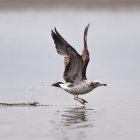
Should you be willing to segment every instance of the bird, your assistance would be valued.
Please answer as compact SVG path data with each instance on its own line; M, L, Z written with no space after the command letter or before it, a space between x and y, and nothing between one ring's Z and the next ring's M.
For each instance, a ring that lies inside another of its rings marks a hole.
M83 37L84 43L84 48L81 55L63 38L57 30L55 26L53 30L51 30L51 35L53 40L58 54L63 56L64 58L64 62L65 70L64 68L63 78L65 82L56 82L51 85L57 87L58 87L71 94L74 95L74 99L78 101L83 105L84 105L89 102L84 99L77 97L80 95L86 94L90 92L94 89L100 86L107 86L107 84L99 81L95 81L87 80L86 71L90 59L90 55L88 50L87 41L87 36L89 25L89 24L85 27L84 34L84 39Z

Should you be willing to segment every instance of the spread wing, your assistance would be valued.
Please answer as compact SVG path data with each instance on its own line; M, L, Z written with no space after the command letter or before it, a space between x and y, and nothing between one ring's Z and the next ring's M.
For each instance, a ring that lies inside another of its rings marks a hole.
M89 26L89 24L88 24L85 29L84 34L84 49L81 56L82 56L83 62L83 67L82 76L83 80L87 80L86 73L87 66L89 62L90 59L89 54L88 48L87 45L87 34Z
M65 40L58 32L55 27L54 32L53 29L51 34L55 44L56 49L59 54L64 56L64 60L65 68L64 72L63 77L66 82L76 83L76 84L80 82L83 78L82 77L83 66L83 62L82 58L72 46L66 41Z

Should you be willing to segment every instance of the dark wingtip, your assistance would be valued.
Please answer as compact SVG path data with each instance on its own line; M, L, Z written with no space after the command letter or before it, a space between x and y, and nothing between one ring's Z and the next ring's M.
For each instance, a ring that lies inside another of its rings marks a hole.
M107 84L104 84L104 86L107 86Z
M58 38L58 33L56 29L56 27L55 26L53 31L53 28L51 31L51 35L55 43L55 39L56 41Z
M55 33L58 34L59 34L56 28L57 27L54 27Z
M88 24L85 28L85 33L84 31L85 38L87 35L88 29L90 25L89 22Z
M53 37L54 33L53 30L51 30L51 34Z
M54 36L55 34L56 33L52 30L54 29L51 29L51 35Z
M57 30L55 26L53 31L53 29L51 29L51 33L54 34L58 33L57 32Z
M84 33L84 50L87 50L87 37L88 29L90 25L89 22L88 24L85 28Z
M89 24L85 27L88 29L90 25L90 23L87 23Z

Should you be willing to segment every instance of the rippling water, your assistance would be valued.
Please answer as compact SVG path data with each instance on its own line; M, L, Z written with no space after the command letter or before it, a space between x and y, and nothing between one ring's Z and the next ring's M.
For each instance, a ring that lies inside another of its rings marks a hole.
M26 139L69 140L100 140L105 139L112 140L125 140L140 139L140 97L139 93L140 75L140 67L139 63L140 57L139 53L140 49L140 38L139 34L140 30L140 10L117 10L113 11L109 10L89 10L91 11L77 10L56 9L43 11L39 10L25 11L0 11L0 67L1 65L0 75L0 139L5 140L11 139L18 140ZM72 96L61 90L50 86L53 82L62 80L63 65L62 60L64 59L57 54L50 34L52 29L56 26L58 30L68 41L73 46L80 52L82 52L83 41L82 43L84 27L89 23L90 23L88 38L88 42L91 58L87 72L88 79L99 80L106 82L109 86L105 87L101 87L88 94L83 96L89 103L84 107L74 100Z

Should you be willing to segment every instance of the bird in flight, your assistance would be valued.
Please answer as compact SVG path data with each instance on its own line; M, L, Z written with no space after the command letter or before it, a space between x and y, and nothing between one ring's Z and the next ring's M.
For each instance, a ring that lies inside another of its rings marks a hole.
M74 95L74 99L78 101L82 104L84 105L89 102L77 96L82 95L88 93L97 87L102 86L106 86L106 84L98 81L91 81L87 80L86 73L86 69L90 59L89 53L87 45L87 34L89 26L89 24L88 24L85 29L84 32L84 49L81 56L64 38L63 38L57 30L55 27L54 30L51 30L51 34L54 41L55 46L58 53L59 54L63 56L64 56L64 61L65 69L63 75L63 77L65 81L64 83L62 82L57 82L51 85L57 87L58 87L73 95Z

